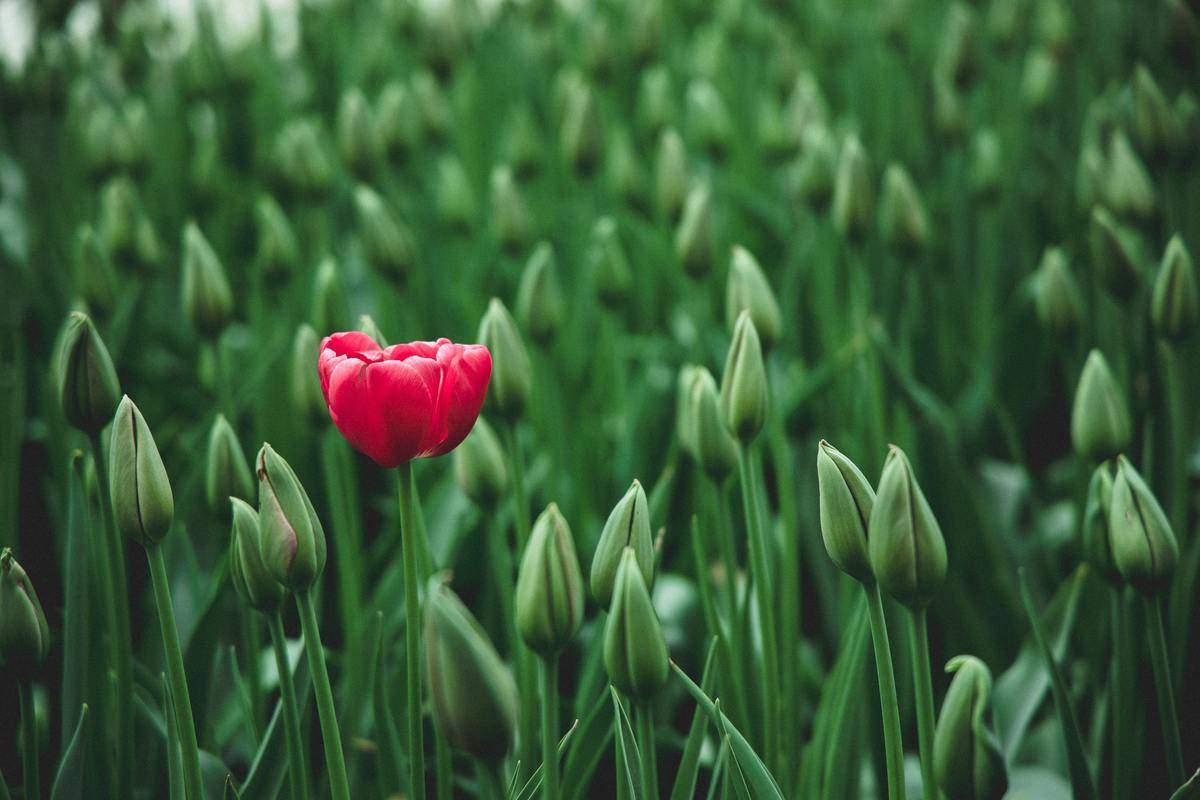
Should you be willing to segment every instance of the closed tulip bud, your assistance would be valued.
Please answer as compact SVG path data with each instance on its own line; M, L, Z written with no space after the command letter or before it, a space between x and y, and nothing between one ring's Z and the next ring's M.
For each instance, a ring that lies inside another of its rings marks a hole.
M1110 530L1110 515L1113 483L1112 463L1106 461L1096 468L1089 483L1082 525L1082 550L1085 561L1104 579L1117 586L1122 585L1123 581L1113 559Z
M728 429L743 443L748 443L756 437L764 425L767 413L769 392L761 345L757 331L749 312L743 309L736 323L722 378L720 395L722 411Z
M1058 61L1052 53L1043 48L1038 48L1031 51L1025 58L1020 87L1020 98L1025 107L1034 111L1046 108L1053 96L1057 86L1059 73Z
M969 175L969 181L972 191L978 195L990 196L996 193L1004 166L999 139L994 130L986 128L977 132L972 141Z
M433 716L438 730L444 734L451 744L486 762L500 761L513 745L518 718L518 702L516 686L511 674L478 622L449 587L435 576L429 589L425 606L424 650Z
M495 510L508 490L508 472L505 454L500 441L489 424L481 416L468 436L454 451L454 475L459 487L475 504L488 511Z
M583 614L583 581L571 531L556 504L551 503L535 522L521 562L515 592L515 609L517 629L527 646L544 658L552 658L568 645L579 630Z
M61 335L57 363L59 398L65 418L71 426L88 433L97 433L110 422L119 400L120 386L110 355L89 317L81 312L73 312L68 315Z
M332 184L334 169L332 161L323 142L321 133L317 123L310 119L298 119L286 123L278 135L275 144L275 164L280 176L293 191L301 195L318 196L324 193Z
M77 283L86 302L101 313L111 311L116 302L118 289L118 279L110 258L100 238L91 225L85 223L79 227L76 237L75 262Z
M938 132L949 138L956 138L967 132L969 124L966 107L962 96L950 77L935 70L932 81L934 108L934 121Z
M792 191L798 201L816 206L825 203L832 193L837 166L837 149L833 137L824 125L807 125L802 135L801 155L792 172L790 180Z
M868 527L875 500L875 494L867 479L853 462L830 444L822 440L818 446L817 468L819 492L819 507L821 530L825 547L831 559L838 568L863 583L874 582L868 550Z
M610 513L601 533L592 562L590 576L590 587L593 595L602 607L608 608L613 598L613 589L623 552L627 549L632 550L644 581L648 586L653 580L654 550L647 497L640 482L635 479L630 488Z
M507 166L498 166L493 169L490 180L491 192L491 215L495 233L501 246L510 252L516 252L526 245L530 236L531 222L528 209L513 176L512 170Z
M1137 64L1131 83L1131 118L1133 134L1143 153L1155 155L1165 153L1174 147L1177 136L1176 121L1169 103L1153 76L1144 64Z
M944 700L936 726L934 740L934 765L937 782L949 800L999 800L1005 795L1008 785L1006 763L997 738L990 725L992 678L987 666L974 656L965 655L952 658L945 669L954 675Z
M748 311L765 348L769 350L779 341L782 333L782 314L776 297L760 265L751 253L744 247L737 245L732 248L726 291L726 322L732 331L742 311Z
M522 103L514 109L507 123L504 135L504 149L505 159L512 167L516 175L521 178L528 178L536 173L543 158L544 144L541 134L528 106Z
M233 310L233 295L224 270L214 250L194 222L188 222L183 231L183 272L181 281L182 303L184 311L194 328L206 337L215 338L230 321Z
M688 193L681 218L675 232L674 245L676 258L687 274L698 281L711 271L715 258L715 244L711 189L707 183L699 182Z
M1093 349L1087 357L1077 388L1072 409L1071 432L1075 452L1089 461L1098 462L1114 457L1129 447L1132 440L1132 422L1125 396L1101 351Z
M844 141L838 161L832 200L832 210L834 225L842 235L852 239L858 239L864 236L870 227L874 210L874 198L866 155L857 137L851 134Z
M608 216L598 219L593 228L589 255L593 271L593 278L597 294L601 302L609 308L619 308L628 296L633 284L633 273L621 242L616 222L613 218Z
M299 263L299 244L293 228L282 209L271 195L263 195L258 200L255 207L255 214L257 222L257 258L269 274L276 276L292 272Z
M297 329L293 340L289 380L290 397L295 411L302 416L314 420L328 419L328 415L317 371L314 367L319 353L320 339L314 328L303 322Z
M119 176L108 181L102 190L100 195L99 230L106 250L118 263L137 258L137 231L142 213L136 189L127 176Z
M928 238L929 224L924 205L914 184L903 166L893 163L885 170L880 206L880 219L883 236L890 246L903 253L912 254L923 250Z
M1073 22L1069 9L1059 0L1047 0L1036 5L1036 13L1033 18L1034 37L1041 44L1055 52L1062 52L1069 44L1073 29Z
M690 382L689 395L690 440L695 459L702 469L711 479L720 484L737 468L738 452L737 441L727 427L722 413L719 389L711 373L705 367L697 367Z
M6 547L0 554L0 666L21 680L30 679L47 657L50 645L48 624L36 592L26 573L13 555L11 549Z
M208 103L201 103L189 113L189 125L191 129L192 151L189 167L189 176L195 191L205 199L210 199L219 182L222 162L219 144L220 140L218 120L215 110Z
M1154 285L1151 309L1151 318L1158 333L1165 338L1177 341L1185 339L1195 330L1200 312L1200 301L1194 264L1180 236L1175 234L1168 244Z
M1021 29L1025 16L1025 9L1020 0L998 0L988 6L986 24L988 33L995 42L1002 47L1007 48L1012 45Z
M331 256L326 256L319 264L315 275L313 291L312 321L315 328L320 331L336 331L345 329L349 318L348 307L338 262Z
M607 172L609 184L614 192L630 206L639 210L645 210L646 192L646 179L642 166L642 162L635 150L627 129L619 126L610 137L607 152Z
M600 159L603 142L600 115L592 90L583 82L572 84L568 91L560 135L560 148L563 158L576 172L586 175L594 170Z
M339 104L337 121L339 149L343 160L353 173L362 174L370 169L377 159L382 149L373 115L367 100L359 89L352 88L343 94Z
M516 304L516 316L522 326L536 342L545 344L552 340L560 327L564 313L564 300L558 276L557 260L552 245L544 241L537 245L526 264L519 283Z
M373 317L367 314L361 314L359 318L357 330L367 335L381 348L386 348L388 344L387 340L383 335Z
M444 140L450 128L453 118L453 113L449 102L434 75L426 70L414 76L412 80L412 88L425 136L429 139L436 142Z
M1133 295L1141 280L1139 258L1129 231L1119 224L1108 210L1101 206L1095 206L1092 211L1089 229L1089 245L1092 261L1098 277L1107 290L1118 298L1127 299Z
M232 497L248 501L254 497L254 484L248 463L235 431L223 415L218 414L211 429L208 442L206 480L206 498L212 514L220 514L228 511L228 499Z
M668 674L669 656L661 625L656 613L637 557L632 548L626 547L621 554L612 592L612 603L605 630L603 652L605 667L612 685L629 697L642 701L651 699L664 684Z
M1080 326L1083 316L1083 302L1079 287L1071 273L1065 254L1058 247L1049 247L1045 252L1035 277L1034 296L1037 315L1043 326L1055 333L1061 335L1072 333Z
M360 185L355 189L354 198L360 233L360 239L366 260L386 276L397 279L411 269L415 262L415 244L413 236L379 194L366 185Z
M398 80L387 84L381 92L378 99L375 113L376 137L385 154L395 156L407 153L414 149L419 142L421 122L417 111L415 99L406 85Z
M465 230L471 226L476 216L476 205L475 192L461 162L455 156L445 156L438 165L437 202L439 214L455 227Z
M956 87L966 87L975 75L977 64L977 24L975 12L963 3L954 3L948 10L936 56L936 69L946 76Z
M1101 192L1108 206L1119 215L1144 219L1150 217L1155 209L1156 201L1153 183L1145 166L1137 155L1124 132L1119 130L1113 134L1109 147L1106 172L1103 177Z
M892 446L885 463L868 524L868 550L872 571L881 588L912 609L926 607L944 581L947 569L947 555L943 535L931 508L913 474L908 458L898 447Z
M658 210L667 220L675 221L681 212L689 181L689 174L686 150L682 139L675 129L667 128L659 136L655 165L655 193Z
M1110 524L1110 532L1113 560L1118 570L1127 582L1146 595L1154 595L1167 585L1174 571L1179 557L1177 539L1159 502L1133 465L1122 455L1117 460L1117 473L1113 482Z
M269 574L278 582L295 591L304 591L313 585L323 572L327 554L324 530L307 494L290 465L268 444L263 443L256 460L256 469L259 482L259 518L262 560Z
M509 420L519 417L523 412L532 390L532 366L529 355L515 321L501 300L493 297L481 321L477 339L491 352L493 367L489 395L491 401L501 416Z
M728 148L732 135L732 123L725 102L713 84L705 79L696 79L689 84L687 92L687 121L689 130L698 142L709 151L718 155L723 154Z
M670 72L666 66L657 65L643 72L639 86L636 107L637 120L643 131L651 134L663 131L677 118L677 112Z
M232 524L229 558L229 571L231 582L236 592L248 605L265 614L271 614L278 610L286 593L286 589L271 576L264 564L262 558L258 512L244 500L236 497L230 497Z
M109 453L110 492L114 517L119 531L145 547L157 545L167 535L173 520L174 503L171 485L153 436L141 412L127 395L122 398L113 420Z

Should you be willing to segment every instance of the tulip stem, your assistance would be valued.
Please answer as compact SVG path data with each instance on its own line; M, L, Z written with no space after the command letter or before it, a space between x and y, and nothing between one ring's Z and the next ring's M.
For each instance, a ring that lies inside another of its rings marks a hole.
M1157 695L1170 786L1177 787L1184 783L1185 775L1177 714L1169 669L1165 634L1160 604L1156 597L1144 597L1144 605L1147 623L1147 635Z
M658 796L657 759L653 715L653 707L651 701L640 701L635 703L635 717L638 730L639 746L642 762L641 766L642 792L644 800L655 800Z
M543 794L546 800L558 800L560 776L557 747L558 742L558 658L556 655L544 659L542 673L543 680L542 729L543 757Z
M204 800L199 759L199 749L180 643L173 610L166 567L161 545L153 544L146 547L164 651L165 660L177 727L177 734L181 749L185 796L190 800Z
M309 795L298 709L281 613L277 611L268 616L268 621L278 677L288 759L288 764L291 787L291 797L295 800L308 800Z
M397 486L401 523L405 604L406 682L406 715L410 776L410 797L416 798L425 797L425 782L422 707L420 647L420 603L418 589L418 558L416 536L417 531L412 493L411 462L405 462L397 468Z
M513 569L511 551L508 545L505 525L497 515L493 515L488 524L487 545L500 612L503 621L507 654L508 658L514 658L521 644L515 625Z
M905 800L904 758L897 691L883 602L881 592L877 582L863 587L867 595L869 618L875 657L880 696L888 785L888 796L890 800Z
M350 796L347 775L338 722L334 706L333 697L321 641L315 605L311 588L296 593L296 597L304 640L304 648L307 654L316 699L331 797L335 800L349 800Z
M1129 759L1122 756L1130 752L1127 727L1130 723L1127 705L1128 662L1126 657L1127 641L1126 616L1122 587L1115 587L1111 592L1111 619L1112 657L1110 679L1112 738L1112 754L1110 760L1112 767L1112 800L1124 800L1128 797L1129 779Z
M506 448L508 452L513 484L512 491L514 506L514 520L517 536L517 557L522 556L529 537L530 527L528 504L525 492L523 463L515 423L503 425Z
M23 746L22 751L22 760L24 791L24 796L30 800L41 800L36 717L32 683L23 680L19 685L19 698Z
M453 776L452 759L450 745L443 731L435 725L434 730L436 793L437 800L452 800L454 791L453 784Z
M530 535L530 525L528 503L525 491L523 461L515 420L502 425L512 481L513 514L517 545L515 555L518 560L522 558ZM512 655L516 669L516 677L521 707L527 709L536 707L537 682L536 667L532 652L520 641ZM519 723L520 758L521 772L530 769L536 758L537 722L533 714L522 714Z
M919 751L922 780L925 800L939 800L934 767L934 745L935 715L927 627L927 612L923 607L912 611L912 653L918 727Z

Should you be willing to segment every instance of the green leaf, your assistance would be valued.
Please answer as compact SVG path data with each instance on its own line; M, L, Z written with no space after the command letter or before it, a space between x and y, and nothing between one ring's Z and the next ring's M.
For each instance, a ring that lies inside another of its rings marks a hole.
M247 800L272 800L277 797L286 777L287 767L286 742L281 704L277 703L246 777L240 788L241 797ZM305 717L311 693L311 683L307 667L307 659L299 658L293 670L293 678L298 710L301 720Z
M1170 800L1193 800L1200 797L1200 769L1198 769L1189 779L1172 794Z
M580 800L586 796L591 779L601 760L613 733L613 727L606 712L608 705L608 697L604 694L599 694L590 711L584 716L577 735L573 737L573 742L564 764L561 785L563 796L572 800Z
M1071 800L1071 785L1059 773L1044 767L1023 765L1014 767L1009 771L1009 789L1004 800Z
M65 752L72 744L65 738L71 734L73 740L78 734L78 722L82 717L81 709L85 707L90 667L89 656L89 574L90 560L88 551L89 537L84 471L85 459L78 450L72 453L68 493L68 510L64 562L63 665L62 685L60 699L62 710L61 734L63 738L62 747Z
M516 800L530 800L539 793L542 783L542 766L540 763L533 773L519 792L513 793L510 788L509 796ZM577 719L559 741L557 748L558 757L561 758L574 734L580 725Z
M380 763L391 792L407 785L407 781L398 731L392 709L387 684L388 673L386 669L385 652L382 645L383 635L383 613L378 611L374 614L374 623L371 633L372 660L374 665L373 700L376 734L380 750Z
M707 714L704 708L697 704L685 743L670 800L686 800L695 796L695 790L700 764L700 757L706 729ZM708 650L702 675L701 688L707 697L714 677L712 669L718 641L717 637L712 637Z
M160 676L163 687L162 709L165 725L167 772L168 794L170 800L185 800L182 772L182 754L177 734L177 722L174 709L174 703L169 684L164 674Z
M223 796L223 800L240 800L240 795L234 783L233 775L227 775L224 786Z
M631 722L616 689L610 686L610 691L614 708L614 728L616 732L617 768L615 779L624 796L632 798L637 797L637 787L641 786L640 769L641 759Z
M86 703L81 706L76 727L68 745L65 749L58 768L51 792L51 800L78 800L83 797L83 785L86 768L87 743L89 738L88 717L88 707Z

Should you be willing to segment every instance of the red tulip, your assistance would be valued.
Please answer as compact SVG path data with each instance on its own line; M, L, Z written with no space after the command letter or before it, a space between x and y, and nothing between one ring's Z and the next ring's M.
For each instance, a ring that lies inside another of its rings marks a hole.
M469 434L479 414L492 370L492 359L486 346L455 344L444 338L434 342L414 342L381 349L371 337L357 331L328 335L321 343L317 367L326 404L335 426L354 447L385 468L394 468L415 458L438 456L453 450Z

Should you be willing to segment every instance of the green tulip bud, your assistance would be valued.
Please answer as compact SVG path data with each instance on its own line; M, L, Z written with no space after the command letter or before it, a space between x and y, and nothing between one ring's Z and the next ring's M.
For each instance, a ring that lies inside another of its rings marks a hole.
M206 498L212 514L220 514L228 510L227 502L231 497L249 501L254 497L254 484L248 463L235 431L223 415L218 414L211 429L208 444L206 478Z
M786 115L790 124L802 141L808 141L813 133L820 132L828 133L830 114L828 104L823 95L816 75L810 71L804 70L795 76L786 104Z
M301 195L319 196L329 188L333 180L334 166L324 144L318 123L311 119L298 119L287 122L278 134L275 144L275 163L280 176L292 190Z
M411 233L379 194L368 186L360 184L355 190L354 199L360 230L360 238L366 260L385 275L394 278L402 276L414 266L416 245Z
M1154 212L1156 203L1154 187L1147 169L1137 155L1124 132L1119 130L1113 134L1109 147L1107 169L1103 177L1102 192L1108 206L1118 215L1147 219Z
M726 291L726 322L732 331L742 311L748 311L765 348L769 350L779 341L782 333L782 313L774 293L759 263L747 249L737 244L732 249Z
M71 426L88 433L98 433L112 418L113 412L119 401L120 386L109 352L89 317L81 312L71 312L68 316L62 332L56 362L60 403L66 420Z
M516 252L526 245L530 236L531 222L528 209L515 182L511 168L507 166L496 166L490 176L491 196L491 211L492 221L496 235L502 247L510 252Z
M985 127L977 132L972 140L969 174L969 181L972 191L978 195L992 196L996 193L1004 166L999 139L995 131Z
M885 463L868 524L868 550L872 571L883 590L911 608L922 608L928 605L944 580L947 568L947 555L943 535L931 508L913 474L908 458L900 448L892 446Z
M653 581L654 559L654 549L650 523L648 499L640 482L635 479L629 489L612 510L602 530L591 565L590 586L593 595L602 607L608 608L613 598L613 589L623 552L627 549L632 549L646 585Z
M118 278L108 255L99 236L91 225L84 223L79 227L76 237L75 259L76 281L86 302L102 313L112 310L116 302L118 290Z
M1046 108L1053 96L1058 83L1059 71L1059 64L1053 53L1043 48L1037 48L1030 51L1025 58L1019 91L1021 100L1025 108L1036 111Z
M518 718L518 702L516 686L511 674L478 622L453 591L435 576L429 587L425 608L424 650L433 714L437 727L453 745L484 761L495 762L503 758L513 745Z
M193 188L205 199L210 199L220 180L221 160L219 127L216 112L209 103L201 103L189 112L189 126L191 130L192 152L189 167L189 175Z
M712 268L715 258L714 226L710 187L704 182L699 182L688 192L680 221L675 233L674 246L676 257L686 273L693 278L699 280L706 276Z
M700 78L692 81L688 86L686 103L688 128L695 139L706 149L716 155L723 154L728 148L732 135L732 124L726 104L714 85L707 80Z
M1132 440L1132 422L1125 396L1101 351L1093 349L1087 357L1077 388L1072 409L1071 432L1075 451L1084 458L1094 462L1099 462L1113 457L1128 448Z
M955 2L948 10L935 58L935 69L945 76L957 87L968 86L975 74L977 65L977 24L975 12L963 3Z
M194 328L207 338L215 338L231 320L234 302L232 291L223 268L214 250L194 222L188 222L183 231L183 271L181 285L183 309Z
M1151 309L1151 318L1158 333L1165 338L1176 341L1186 339L1195 330L1200 312L1200 293L1198 289L1194 263L1181 237L1177 233L1168 243L1153 289Z
M744 444L753 440L762 429L767 415L769 391L762 349L757 331L749 311L743 310L736 321L722 379L720 395L722 411L728 429Z
M645 210L646 179L642 167L642 163L631 142L628 130L623 127L617 127L610 137L607 152L607 171L609 183L615 193L630 206L639 210Z
M671 128L667 128L659 135L655 166L655 193L658 210L664 218L673 221L677 219L682 209L689 182L689 174L686 151L683 141L678 132Z
M1089 248L1095 270L1099 279L1109 292L1122 299L1127 299L1133 295L1141 280L1139 257L1130 232L1120 225L1108 210L1101 206L1095 206L1092 211L1089 229Z
M454 451L454 476L461 490L477 505L486 510L496 510L508 489L508 471L505 453L498 437L483 417L479 417L470 433Z
M957 138L967 132L969 125L967 110L962 95L953 83L952 79L935 69L932 82L934 106L934 121L937 130L946 137Z
M837 567L864 584L874 582L868 550L868 527L875 500L875 494L867 479L853 462L830 444L823 440L818 445L817 471L818 475L820 524L825 547L831 559Z
M851 134L844 141L838 161L832 200L833 222L839 233L852 239L864 237L870 227L874 208L874 200L867 158L857 136Z
M571 531L556 504L551 503L535 522L520 565L515 592L515 609L517 630L528 647L544 658L553 658L574 638L582 622L584 601L582 578Z
M1052 51L1061 52L1069 46L1073 25L1069 9L1059 0L1046 0L1036 5L1036 13L1033 18L1034 36L1037 41Z
M1066 256L1060 248L1051 247L1046 249L1035 277L1034 296L1037 315L1042 324L1055 334L1064 335L1072 333L1080 326L1083 316L1083 302L1079 287L1070 271Z
M1076 171L1075 190L1077 203L1080 209L1088 209L1104 201L1105 179L1107 168L1104 152L1098 144L1085 141L1080 148Z
M1123 581L1114 561L1111 546L1110 520L1113 480L1112 474L1113 464L1105 461L1096 468L1089 483L1082 525L1082 550L1084 559L1098 574L1113 585L1120 586Z
M400 81L392 81L385 86L378 98L375 115L376 131L376 139L387 155L399 155L413 151L419 142L421 131L421 121L416 108L416 101L408 87Z
M303 323L297 329L292 343L289 383L290 395L295 411L303 417L316 421L327 419L328 415L318 375L314 366L317 362L320 340L315 330L309 324Z
M476 205L475 192L460 160L453 156L446 156L438 162L437 203L440 215L454 227L465 230L471 226L476 216Z
M989 35L997 44L1006 49L1012 46L1017 37L1025 17L1025 8L1020 0L998 0L989 5L987 11L986 27Z
M1165 587L1174 572L1179 556L1177 540L1163 509L1148 486L1134 467L1123 455L1117 458L1117 473L1112 485L1112 502L1109 522L1113 561L1125 580L1143 594L1154 595Z
M535 341L544 345L551 341L560 327L564 313L564 300L558 276L557 260L552 245L544 240L535 247L523 271L518 288L516 304L516 316L522 326Z
M673 88L669 69L661 64L645 70L641 77L636 104L636 117L643 131L651 134L661 132L670 126L677 116Z
M1177 136L1176 121L1169 103L1153 76L1144 64L1139 63L1135 69L1130 89L1131 95L1131 118L1133 134L1143 154L1164 154L1174 147Z
M625 695L643 701L651 699L666 682L669 665L669 656L664 636L636 555L631 547L622 550L612 590L612 604L605 630L603 652L605 666L611 683Z
M449 102L434 75L427 71L422 71L412 78L412 88L419 112L419 116L426 137L436 142L444 140L450 128L453 118L453 113Z
M325 256L318 265L314 280L312 316L313 325L318 331L331 332L346 329L349 316L343 281L339 264L332 256Z
M924 205L916 188L904 167L893 162L887 168L884 175L880 206L880 219L883 235L889 245L902 253L911 254L920 252L926 244L929 233L929 223Z
M828 129L822 124L806 126L802 135L801 154L790 178L791 189L798 201L814 205L824 204L832 193L837 167L837 149L833 138Z
M121 400L112 423L109 457L110 492L114 516L119 531L146 547L157 545L167 535L173 520L174 505L171 485L153 436L141 412L127 394Z
M738 448L737 441L726 426L722 411L719 390L715 380L706 367L696 367L689 388L689 411L690 425L689 436L695 459L705 473L719 485L738 467Z
M272 196L263 194L256 203L255 212L257 223L257 258L269 274L274 275L286 274L294 271L300 261L298 240L292 226L283 210Z
M46 618L36 592L27 574L15 558L10 548L5 547L0 554L0 666L22 681L32 677L46 658L50 645L49 631Z
M567 91L566 102L560 134L560 150L565 161L577 172L584 175L592 173L599 161L603 144L600 114L592 91L586 84L580 82L571 84Z
M127 176L119 176L107 181L100 194L99 229L106 251L119 262L136 258L138 252L137 241L137 233L142 215L142 211L136 188Z
M502 301L493 297L481 321L477 340L488 348L492 356L493 368L488 395L500 415L509 420L519 417L523 412L532 390L532 364L516 323Z
M950 659L945 670L954 674L937 721L934 739L934 763L937 782L949 800L1000 800L1008 790L1006 763L997 738L990 726L992 678L987 666L974 656L964 655Z
M593 226L589 256L593 271L593 279L599 299L605 306L615 309L620 308L629 295L633 285L633 274L626 254L621 242L616 221L612 217L606 216L599 219Z
M256 458L256 469L259 481L259 518L262 560L269 574L278 582L295 591L305 591L315 583L324 569L327 554L324 530L308 496L292 468L270 445L264 443Z
M368 314L360 314L357 329L361 332L367 335L382 348L388 346L387 339L383 336L382 332L373 318Z
M535 175L543 157L544 144L536 122L528 106L523 103L514 108L507 123L504 135L504 152L506 161L510 164L518 177L525 178Z
M272 614L280 608L286 591L269 573L262 560L261 539L258 512L244 500L230 496L232 523L229 557L229 571L231 582L236 592L248 605L265 614Z
M755 128L759 145L771 160L781 160L795 153L800 145L800 131L790 125L783 108L779 104L771 92L763 92L756 102Z
M338 136L338 143L342 158L351 171L361 175L370 169L377 160L382 148L372 111L364 94L358 88L351 88L343 94L339 103L337 120Z

